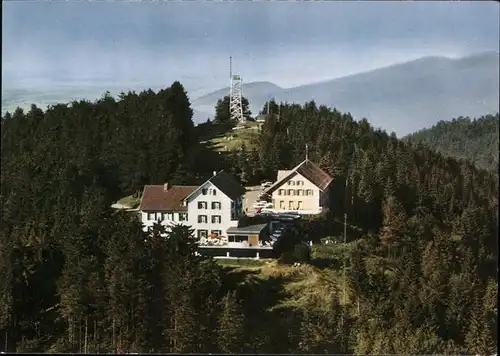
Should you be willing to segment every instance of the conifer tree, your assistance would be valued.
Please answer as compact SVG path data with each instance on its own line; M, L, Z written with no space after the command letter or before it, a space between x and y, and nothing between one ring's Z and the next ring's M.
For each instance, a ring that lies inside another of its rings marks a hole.
M215 108L215 112L214 123L230 123L230 111L229 113L230 97L226 96L223 98L218 100ZM243 115L246 119L250 119L252 114L249 108L249 103L247 98L242 97L242 103Z
M245 332L244 334L244 322L245 320L243 311L237 299L234 291L232 292L228 292L221 301L221 313L219 317L217 339L218 346L223 353L241 353L243 349Z
M407 233L406 214L403 207L394 196L390 196L384 203L383 210L383 226L380 233L380 238L382 243L389 248L389 256L391 256L391 249L394 253L395 249L400 246L405 235Z

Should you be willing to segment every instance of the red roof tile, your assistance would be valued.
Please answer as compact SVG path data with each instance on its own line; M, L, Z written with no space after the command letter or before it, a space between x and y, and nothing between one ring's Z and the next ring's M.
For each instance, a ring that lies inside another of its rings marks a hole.
M144 211L187 211L187 206L183 206L183 199L186 197L199 187L197 186L171 186L168 190L164 191L164 185L145 185L139 210Z

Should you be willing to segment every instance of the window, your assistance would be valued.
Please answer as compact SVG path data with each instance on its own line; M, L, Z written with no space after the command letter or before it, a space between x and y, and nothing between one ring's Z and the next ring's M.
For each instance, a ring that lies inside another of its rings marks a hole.
M220 236L221 234L221 230L211 230L211 234L213 234L217 236Z
M216 195L217 191L218 190L214 189L212 191L212 195Z
M309 189L306 190L306 195L308 196L312 196L313 194L313 190Z
M198 204L198 209L207 209L207 202L201 201L199 201Z
M202 195L207 195L207 191L209 191L205 188L203 188L202 191Z
M188 219L188 214L186 213L179 213L179 221L187 221Z
M290 183L290 185L295 185L295 181L289 181Z
M289 206L287 207L291 210L295 209L293 208L293 204L294 202L293 201L289 201Z
M155 214L156 213L147 213L147 219L150 220L154 220Z
M280 209L284 209L285 207L285 202L284 201L280 201Z
M174 221L174 213L168 213L167 215L167 219L171 221Z
M298 201L298 210L301 210L303 208L302 203L302 201Z
M221 203L219 202L212 202L211 204L211 208L213 209L220 210L221 208Z
M291 185L291 181L288 181L287 184L290 185Z
M208 234L208 231L206 230L197 230L198 239L199 238L206 238Z
M293 189L289 189L288 191L288 195L293 196L295 192Z
M228 242L241 242L248 241L248 236L240 235L231 235L229 236L228 237Z
M278 195L283 195L283 189L279 189L278 191Z
M299 180L298 182L297 180L297 185L301 186L305 183L303 181Z
M207 223L207 216L205 215L198 215L198 223Z
M214 223L219 223L217 224L221 223L221 216L215 215L214 214L211 218L211 222Z
M301 196L305 195L304 194L304 191L302 189L298 189L296 192L296 195Z

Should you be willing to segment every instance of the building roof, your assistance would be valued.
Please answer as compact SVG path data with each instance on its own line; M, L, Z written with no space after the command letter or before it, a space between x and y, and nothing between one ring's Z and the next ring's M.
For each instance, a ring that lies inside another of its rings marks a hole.
M332 177L311 161L307 160L307 159L294 169L305 177L318 187L318 188L322 190L326 189L333 179Z
M281 180L289 175L293 171L291 170L278 170L277 177L277 181L281 181Z
M218 174L208 180L213 184L231 199L235 199L239 197L244 194L245 194L246 190L233 176L221 170Z
M260 234L260 232L268 226L268 222L264 224L259 224L251 225L243 227L231 227L227 230L227 234L230 235L230 234L234 235L247 234Z
M184 206L183 201L186 197L196 190L199 186L172 186L165 190L165 185L145 185L140 205L139 210L144 211L187 211L187 206Z
M208 182L210 182L220 190L227 196L232 200L234 200L242 195L246 192L245 188L231 175L223 171L217 172L219 173L214 172L214 175L204 183L196 189L191 192L186 198L190 196L196 191L202 187Z
M325 172L319 167L310 160L306 159L298 165L293 169L289 171L278 171L278 180L270 187L266 190L267 194L273 191L285 181L289 179L292 175L296 173L300 174L310 181L315 185L321 190L326 189L333 179L332 177Z

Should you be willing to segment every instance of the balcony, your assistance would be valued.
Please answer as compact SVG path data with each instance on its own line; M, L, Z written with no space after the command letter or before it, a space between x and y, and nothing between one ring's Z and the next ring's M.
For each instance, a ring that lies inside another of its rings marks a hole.
M317 209L313 210L295 210L291 209L279 208L265 209L265 212L277 214L284 213L284 214L289 213L303 215L316 215L321 214L321 213L323 209L322 207L318 207Z
M263 236L262 232L268 227L268 224L259 224L243 227L245 228L230 227L227 232L229 236L221 236L211 235L199 239L198 243L200 248L212 248L257 249L272 249L275 239L263 239L258 236Z

